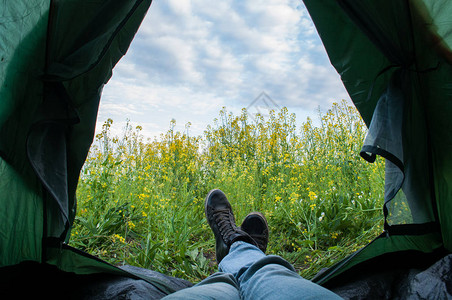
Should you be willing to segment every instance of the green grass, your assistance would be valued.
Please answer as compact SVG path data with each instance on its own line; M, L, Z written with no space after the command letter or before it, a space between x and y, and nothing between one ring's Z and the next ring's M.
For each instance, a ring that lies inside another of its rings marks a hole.
M329 266L365 245L382 231L382 205L384 181L384 165L382 160L370 165L358 156L366 133L366 129L356 110L343 102L335 105L325 114L318 116L321 125L316 128L309 119L297 129L295 117L285 109L272 113L267 121L260 117L252 121L245 110L237 117L222 109L218 117L202 136L193 137L173 130L175 123L171 122L169 131L157 139L144 141L139 128L126 127L122 137L112 137L110 131L111 119L104 124L102 133L97 136L81 174L77 192L78 211L70 243L75 246L114 264L128 264L151 269L167 274L197 282L216 271L213 235L205 219L203 201L209 190L219 187L227 194L239 224L250 211L261 211L268 219L270 230L268 253L280 255L293 264L303 277L310 279L321 269Z

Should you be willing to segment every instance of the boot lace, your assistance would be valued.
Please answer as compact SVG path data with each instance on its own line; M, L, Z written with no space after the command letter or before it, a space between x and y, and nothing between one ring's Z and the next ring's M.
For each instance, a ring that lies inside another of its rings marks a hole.
M233 215L229 209L225 209L221 210L217 210L213 212L212 217L215 223L218 225L219 231L225 241L229 242L231 238L231 237L237 230L237 226L233 225L235 224L235 220Z

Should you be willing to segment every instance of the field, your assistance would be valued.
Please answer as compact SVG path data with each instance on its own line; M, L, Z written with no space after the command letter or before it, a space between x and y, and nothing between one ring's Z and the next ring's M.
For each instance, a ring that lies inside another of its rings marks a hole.
M101 133L97 135L81 174L77 194L78 202L77 215L71 235L70 244L114 264L128 264L151 269L167 274L197 282L216 271L214 237L204 217L204 199L210 189L219 188L225 192L231 202L238 225L250 211L261 211L267 218L270 228L270 239L267 253L280 255L293 264L303 277L310 279L321 269L329 266L365 245L382 231L382 205L384 182L384 161L378 160L371 165L358 156L366 133L366 128L356 110L343 101L333 105L327 113L318 115L320 126L315 126L309 118L300 128L296 127L295 116L285 109L274 111L266 120L262 117L251 118L244 109L238 117L223 109L202 136L189 136L189 123L186 132L175 132L173 120L167 133L153 140L144 140L140 127L127 126L122 137L112 136L110 130L112 119L106 122Z

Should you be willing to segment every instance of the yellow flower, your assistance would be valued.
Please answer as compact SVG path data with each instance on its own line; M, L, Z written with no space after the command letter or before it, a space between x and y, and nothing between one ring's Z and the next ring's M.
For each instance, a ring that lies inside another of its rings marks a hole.
M128 222L128 226L131 230L132 229L136 227L134 223L133 222L129 220Z
M315 200L317 197L317 196L313 191L309 191L308 197L309 197L311 201Z
M119 235L120 234L115 234L113 237L114 242L116 242L116 238L117 239L122 243L125 243L125 238Z
M149 196L143 193L142 194L138 194L139 201L140 200L144 200L144 199L149 197Z

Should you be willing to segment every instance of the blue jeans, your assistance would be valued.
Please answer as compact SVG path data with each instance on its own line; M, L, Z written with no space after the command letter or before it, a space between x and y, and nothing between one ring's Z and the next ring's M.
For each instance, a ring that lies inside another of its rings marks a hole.
M341 299L338 295L310 281L303 278L296 273L292 265L280 257L271 255L266 255L256 247L248 243L238 241L233 244L230 249L229 254L225 256L219 265L219 271L192 287L181 290L166 297L163 299Z

